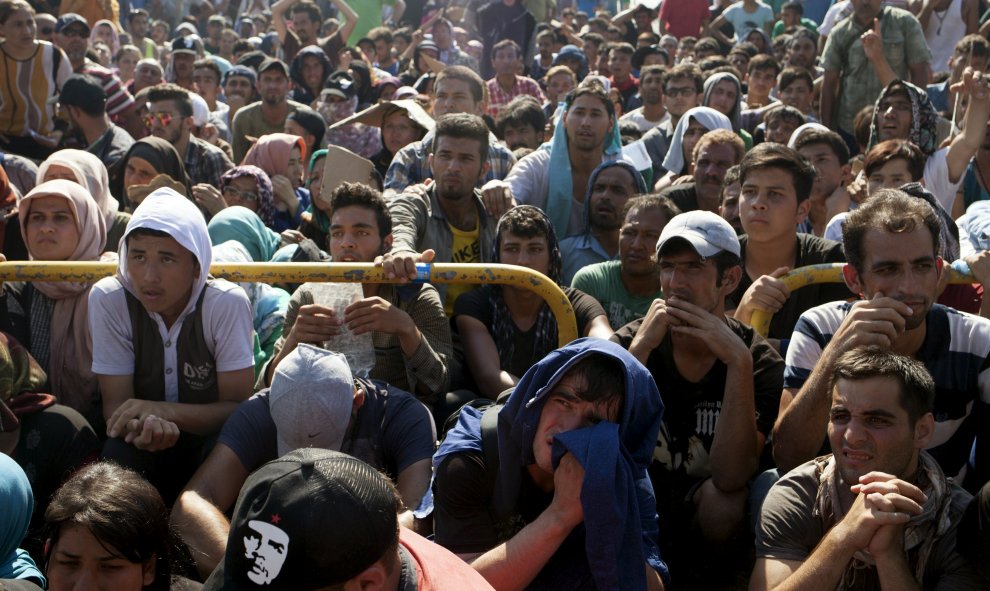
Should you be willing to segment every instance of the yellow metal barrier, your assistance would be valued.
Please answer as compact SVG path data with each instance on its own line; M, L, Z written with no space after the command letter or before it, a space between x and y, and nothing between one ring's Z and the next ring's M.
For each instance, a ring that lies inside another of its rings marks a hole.
M804 266L793 270L780 279L791 292L805 286L822 283L843 283L842 269L844 264L838 263ZM768 333L773 314L767 311L755 310L751 317L751 324L754 329L764 336ZM956 284L972 283L973 279L971 273L963 273L947 264L944 268L950 274L949 283Z
M432 283L492 284L511 285L535 292L545 300L554 314L558 325L558 342L560 347L578 338L575 315L569 300L560 287L544 275L528 268L503 264L469 264L436 263L416 266L420 271L420 280ZM242 263L238 264L213 264L210 274L236 282L294 283L325 282L397 283L385 277L381 268L369 263ZM15 261L0 264L0 281L60 281L93 282L116 273L116 265L112 263L82 262Z

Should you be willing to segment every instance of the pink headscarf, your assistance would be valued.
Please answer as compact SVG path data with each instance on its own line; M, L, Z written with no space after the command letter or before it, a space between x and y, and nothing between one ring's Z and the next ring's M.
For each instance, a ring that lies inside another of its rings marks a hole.
M292 149L298 147L300 150L301 162L306 162L306 146L302 138L294 135L283 133L274 133L261 136L249 150L240 164L245 165L251 165L256 166L266 172L271 177L287 174L287 168Z
M49 374L53 393L65 404L81 412L87 411L98 388L98 383L91 370L92 360L92 345L88 325L88 296L92 283L57 282L35 282L33 286L55 302L51 324ZM68 180L53 180L38 185L21 200L19 217L22 235L28 237L28 224L32 203L37 198L53 196L66 199L74 216L80 240L68 260L75 261L99 261L106 245L106 225L104 215L85 187ZM115 260L113 253L108 260Z

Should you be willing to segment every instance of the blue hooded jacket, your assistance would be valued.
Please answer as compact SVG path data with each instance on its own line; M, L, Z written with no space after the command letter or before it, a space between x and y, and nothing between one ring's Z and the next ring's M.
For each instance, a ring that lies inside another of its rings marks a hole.
M622 364L625 374L625 396L618 424L607 422L561 434L554 440L554 465L567 450L586 468L581 497L586 521L573 532L585 536L586 559L572 570L590 572L598 589L644 589L645 585L644 560L668 582L667 567L660 558L658 545L659 533L653 488L647 472L661 423L663 406L658 389L650 372L626 350L612 342L594 338L582 338L552 352L526 372L499 413L497 424L499 469L493 493L493 512L501 518L516 514L525 466L535 463L533 444L541 414L548 395L567 372L585 357L596 354L613 358ZM448 433L433 460L434 466L453 453L482 451L481 411L467 406L461 412L457 425Z

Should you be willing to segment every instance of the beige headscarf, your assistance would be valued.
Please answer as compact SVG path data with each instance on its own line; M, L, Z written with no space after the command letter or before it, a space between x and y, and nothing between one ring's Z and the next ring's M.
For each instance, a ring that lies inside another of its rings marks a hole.
M97 204L104 217L107 229L112 227L119 208L119 202L111 195L107 168L99 158L90 152L73 149L63 149L54 153L39 165L36 181L37 185L45 182L47 172L52 165L64 166L72 171L76 178L77 183L87 188L90 194Z
M51 324L49 374L52 390L62 403L86 414L98 389L98 383L92 371L92 345L88 325L88 296L92 283L57 282L35 282L34 287L55 301ZM52 196L66 199L74 216L79 234L79 241L69 259L73 261L99 261L106 245L106 221L96 202L82 185L67 180L53 180L38 185L20 201L21 234L28 238L28 222L33 201L39 198ZM116 260L116 254L109 253L108 260Z

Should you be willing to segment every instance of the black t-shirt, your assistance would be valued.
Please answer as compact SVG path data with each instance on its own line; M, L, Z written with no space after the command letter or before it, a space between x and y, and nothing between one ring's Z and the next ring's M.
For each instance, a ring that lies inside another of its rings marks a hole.
M700 382L691 382L680 374L675 362L672 337L669 331L661 344L651 352L645 365L657 382L664 405L663 422L654 453L654 465L659 464L669 476L654 485L659 495L664 488L680 488L686 491L692 484L711 475L709 456L726 386L727 366L718 359ZM749 347L752 357L757 430L768 437L776 418L783 385L784 362L780 355L752 328L732 318L727 318L728 327ZM611 339L628 349L644 320L640 319L630 323L619 329Z
M699 209L697 201L696 184L693 182L675 185L667 188L661 191L660 195L669 198L677 206L681 213L698 210Z
M768 338L789 339L801 314L811 308L832 301L846 300L857 297L842 283L812 284L792 292L782 309L773 316L768 334ZM842 263L846 262L841 243L824 239L809 234L799 233L796 235L797 245L797 253L794 269L804 266L827 263ZM727 299L726 307L730 309L737 307L747 289L752 285L753 281L744 270L739 286ZM740 236L741 256L745 260L748 236Z
M513 321L514 332L512 361L509 366L500 368L520 378L535 363L543 358L535 350L536 323L527 331L520 330ZM455 301L453 318L464 315L475 318L491 329L494 319L494 312L489 301L488 290L478 289L467 292ZM574 310L579 335L584 335L590 322L595 318L606 314L600 303L593 297L577 289L566 287L562 289L568 298Z
M428 411L410 394L381 382L359 380L365 392L365 400L353 419L340 451L350 454L395 478L403 470L418 461L432 457L434 442ZM268 388L239 405L225 423L218 440L233 451L247 470L252 471L263 464L277 458L276 428L268 406Z

